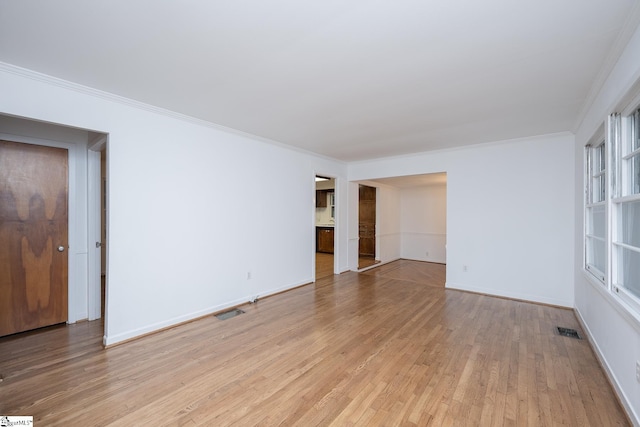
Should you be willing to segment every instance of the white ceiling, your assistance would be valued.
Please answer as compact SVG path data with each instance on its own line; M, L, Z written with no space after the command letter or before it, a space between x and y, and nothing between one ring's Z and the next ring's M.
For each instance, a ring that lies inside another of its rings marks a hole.
M1 0L0 5L0 61L5 62L346 161L361 160L557 132L574 130L593 90L601 83L639 19L638 0L393 0L327 0L312 2L293 0L182 0Z

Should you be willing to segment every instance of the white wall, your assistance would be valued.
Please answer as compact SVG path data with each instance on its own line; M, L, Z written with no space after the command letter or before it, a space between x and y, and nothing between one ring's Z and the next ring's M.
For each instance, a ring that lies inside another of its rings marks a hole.
M347 206L346 168L344 164L284 147L146 106L0 63L0 113L109 133L108 181L109 231L105 343L111 344L244 302L257 295L261 296L313 281L315 207L315 174L337 176L338 205ZM346 239L339 242L336 262L340 270L348 269ZM338 209L337 236L346 236L347 209Z
M595 349L622 401L636 426L640 426L640 384L635 377L636 361L640 360L640 317L631 315L621 302L601 285L592 281L583 269L583 194L584 184L583 167L584 146L606 119L608 114L618 111L629 100L628 95L640 92L640 28L638 28L588 111L583 122L576 133L575 160L575 181L574 196L576 216L575 239L575 309Z
M354 182L348 182L348 237L349 270L358 271L359 231L358 227L359 221L358 213L359 191L359 184Z
M573 136L569 134L557 134L477 146L456 150L443 151L354 163L349 165L349 180L362 180L440 172L447 171L447 287L467 290L569 307L573 307L573 275L574 185Z
M403 188L400 191L401 237L401 258L441 263L446 263L446 183L440 183L431 185Z
M401 258L401 229L400 206L400 192L397 188L376 183L377 189L376 200L377 204L376 209L376 259L382 263L386 263Z

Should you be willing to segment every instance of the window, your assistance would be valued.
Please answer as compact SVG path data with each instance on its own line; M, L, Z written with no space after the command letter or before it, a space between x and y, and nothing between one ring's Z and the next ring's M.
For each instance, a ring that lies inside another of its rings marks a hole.
M606 125L607 131L600 131L585 148L585 210L584 247L585 270L605 286L610 293L621 300L627 308L640 316L640 95L620 114L610 114Z
M606 158L605 141L603 137L595 146L587 145L586 149L587 169L587 178L585 220L585 268L604 284L607 268L607 248L606 181Z
M612 289L630 302L640 305L640 110L637 106L634 111L623 117L616 114L614 146L614 162L616 172L616 184L613 189L612 210L613 217L612 248Z
M334 220L335 218L335 191L334 193L333 191L329 193L329 202L331 213L331 219Z

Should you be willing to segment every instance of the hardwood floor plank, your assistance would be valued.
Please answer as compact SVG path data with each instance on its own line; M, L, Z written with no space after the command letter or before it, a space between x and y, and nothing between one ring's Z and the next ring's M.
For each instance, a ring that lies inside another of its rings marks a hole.
M316 280L319 279L332 276L334 273L334 254L326 253L316 252L315 256L316 262Z
M580 329L571 310L444 289L445 265L401 260L361 273L343 273L242 307L247 313L224 321L211 316L108 349L101 347L102 323L88 322L0 338L0 415L33 415L37 425L67 426L188 425L378 425L421 426L470 425L505 426L516 425L625 426L630 425L586 340L574 340L554 334L555 325Z

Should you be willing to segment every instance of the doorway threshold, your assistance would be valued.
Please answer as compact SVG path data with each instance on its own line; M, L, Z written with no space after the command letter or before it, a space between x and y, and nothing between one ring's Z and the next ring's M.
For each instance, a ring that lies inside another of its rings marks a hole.
M378 260L372 257L366 257L360 256L358 259L358 269L360 270L376 265L380 263L380 260Z
M384 264L379 260L367 260L367 262L363 263L359 261L358 266L357 272L361 272L366 271ZM383 263L386 264L387 262ZM362 260L362 258L359 259Z

